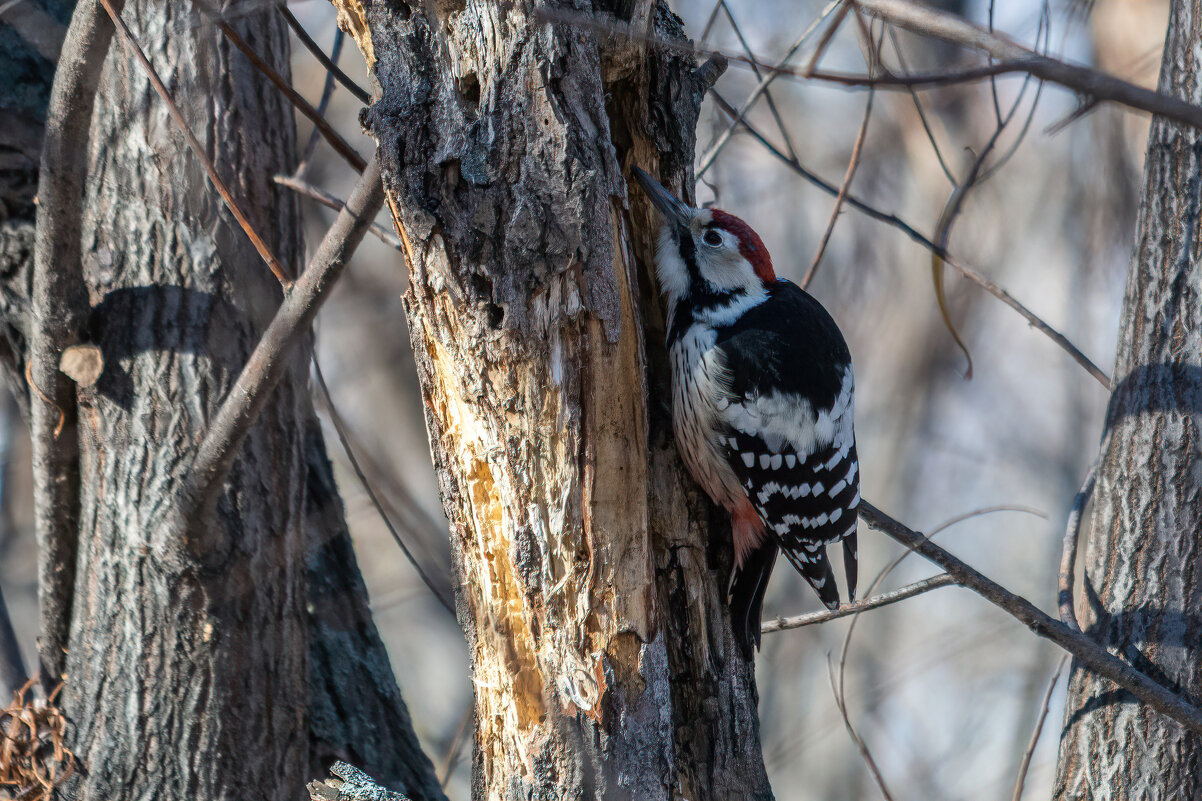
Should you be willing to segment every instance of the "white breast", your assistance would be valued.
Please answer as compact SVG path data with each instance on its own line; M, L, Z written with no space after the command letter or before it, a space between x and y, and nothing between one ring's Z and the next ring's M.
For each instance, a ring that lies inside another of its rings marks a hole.
M714 346L717 336L711 327L695 324L670 349L673 377L673 422L678 448L687 467L714 502L732 511L743 502L745 495L733 471L718 448L717 424L729 404L726 371Z

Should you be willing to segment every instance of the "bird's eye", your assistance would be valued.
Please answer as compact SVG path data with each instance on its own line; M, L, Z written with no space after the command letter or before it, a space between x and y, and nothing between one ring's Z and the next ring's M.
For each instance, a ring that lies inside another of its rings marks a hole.
M708 245L712 247L719 247L723 242L722 235L713 229L709 229L703 236L703 241Z

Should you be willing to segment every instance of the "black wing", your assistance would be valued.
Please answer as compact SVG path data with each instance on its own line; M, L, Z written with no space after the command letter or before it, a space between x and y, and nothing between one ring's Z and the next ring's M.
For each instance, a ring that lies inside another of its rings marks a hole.
M855 535L859 497L859 467L851 421L853 392L849 351L835 323L817 301L791 283L779 282L769 299L742 317L737 324L719 331L718 341L729 375L732 403L727 416L730 426L720 439L725 456L785 556L815 589L825 606L837 607L839 595L825 551L828 544L843 541L850 599L853 595L857 576ZM825 413L825 427L816 422Z

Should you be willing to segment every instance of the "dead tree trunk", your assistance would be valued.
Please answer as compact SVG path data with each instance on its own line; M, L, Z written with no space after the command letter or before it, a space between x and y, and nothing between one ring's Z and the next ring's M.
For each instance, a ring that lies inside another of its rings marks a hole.
M336 0L343 26L356 38L384 93L365 119L380 147L390 205L407 250L410 284L405 301L459 580L458 611L472 654L476 693L474 795L477 799L771 799L760 751L753 673L731 640L722 594L731 556L709 532L729 523L702 503L681 470L669 432L662 313L649 264L658 221L642 195L627 196L627 167L637 163L691 194L694 130L701 97L721 69L622 36L599 43L594 30L543 19L544 4L477 1L428 4L366 0ZM661 2L586 3L603 23L683 41L680 23Z
M77 579L65 605L71 613L64 703L81 769L71 789L78 798L299 798L306 778L320 775L333 757L351 760L415 799L444 799L427 758L422 754L370 614L322 437L307 392L307 348L301 351L248 438L219 507L213 552L200 554L203 570L181 570L156 558L162 544L150 540L170 508L208 422L278 304L281 290L216 196L138 63L114 39L94 112L83 229L83 274L88 290L87 327L76 335L101 347L107 365L96 387L78 390L81 466L80 528ZM124 16L181 106L189 124L280 261L294 271L300 266L299 219L294 197L273 185L273 174L290 171L295 152L292 109L190 4L130 0ZM18 114L23 128L5 127L0 149L5 154L0 241L0 360L27 414L31 396L22 375L29 356L33 191L50 72L58 43L52 40L27 57L26 83L0 87L0 119ZM232 23L265 59L287 75L287 29L273 11L238 16Z
M1106 419L1085 568L1089 632L1139 669L1196 700L1202 696L1202 381L1202 133L1158 119L1153 122L1148 148L1137 242L1127 284L1115 372L1117 381ZM1057 799L1196 798L1202 796L1202 738L1078 666L1071 680L1055 793ZM1202 36L1202 5L1196 0L1173 0L1160 82L1160 90L1202 104L1202 70L1195 51Z

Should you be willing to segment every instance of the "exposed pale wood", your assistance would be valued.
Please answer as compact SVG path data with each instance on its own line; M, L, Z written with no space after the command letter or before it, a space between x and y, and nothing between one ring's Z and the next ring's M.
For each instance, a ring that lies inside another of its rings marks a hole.
M340 19L362 19L366 29L348 28L372 62L383 97L364 118L379 144L390 206L406 251L411 281L405 303L459 581L457 610L471 649L476 696L473 796L478 799L770 799L760 751L752 671L730 638L722 592L729 568L727 519L711 512L684 475L670 438L662 315L649 264L658 220L641 195L626 205L625 165L636 162L690 193L694 129L701 96L720 68L696 74L688 57L625 40L597 44L591 32L544 23L532 6L487 2L419 4L341 0ZM680 23L661 4L644 1L626 5L632 23L679 39Z

